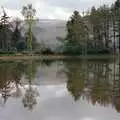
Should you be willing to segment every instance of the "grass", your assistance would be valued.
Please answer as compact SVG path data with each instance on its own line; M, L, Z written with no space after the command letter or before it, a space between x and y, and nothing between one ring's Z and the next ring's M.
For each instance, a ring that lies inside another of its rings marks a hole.
M22 60L26 59L24 60L31 59L51 59L49 60L54 59L110 59L114 57L111 53L111 56L110 54L106 55L102 54L104 55L93 55L81 56L83 55L77 56L73 56L59 55L44 55L30 54L26 54L19 53L15 54L0 54L0 60L12 60L16 59L20 60L18 59ZM119 55L115 55L116 57Z

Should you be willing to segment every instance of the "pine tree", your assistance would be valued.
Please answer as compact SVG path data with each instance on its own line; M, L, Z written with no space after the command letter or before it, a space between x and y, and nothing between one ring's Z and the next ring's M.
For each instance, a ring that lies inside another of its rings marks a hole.
M117 0L115 3L115 11L116 15L117 29L117 33L118 33L116 37L118 38L117 45L118 43L117 48L118 49L120 49L120 0Z
M13 32L12 36L12 40L11 44L12 48L17 49L17 48L19 41L23 40L22 39L20 28L20 21L21 20L17 19L15 21L16 26L14 31Z
M10 47L10 43L11 37L12 32L10 28L11 28L11 25L9 21L9 17L6 13L3 7L3 15L1 16L0 23L0 35L1 45L1 49L5 51L8 51Z
M66 53L73 54L81 54L84 49L85 42L87 38L86 39L87 33L87 27L83 20L83 19L79 13L78 11L74 11L74 13L71 18L67 23L66 28L67 26L67 35L64 41L65 51Z

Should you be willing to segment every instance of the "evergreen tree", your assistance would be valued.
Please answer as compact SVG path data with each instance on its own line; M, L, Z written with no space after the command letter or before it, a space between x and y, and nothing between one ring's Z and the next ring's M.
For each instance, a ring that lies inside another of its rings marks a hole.
M12 32L10 28L11 28L11 25L9 21L9 17L6 13L3 7L3 15L1 16L0 23L0 40L1 46L0 46L2 50L7 51L10 49L10 41L11 43L10 39L11 41L11 36Z
M120 0L117 0L115 3L115 11L116 15L117 29L117 33L118 33L116 37L118 38L117 47L118 48L120 49Z
M17 49L18 45L22 39L20 28L20 21L21 20L17 19L15 21L16 26L14 31L13 32L12 39L12 43L11 44L12 48L16 49L17 51L18 47Z
M84 49L85 41L87 41L87 27L84 22L81 16L78 11L74 11L74 13L70 19L67 23L66 28L67 26L67 35L64 41L63 41L64 43L64 47L65 45L64 49L65 53L74 54L81 54Z

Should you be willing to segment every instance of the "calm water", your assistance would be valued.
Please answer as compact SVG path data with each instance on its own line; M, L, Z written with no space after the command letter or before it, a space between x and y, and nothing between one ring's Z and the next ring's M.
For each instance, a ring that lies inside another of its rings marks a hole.
M38 60L34 61L31 60L27 61L0 61L0 120L120 120L120 74L119 72L120 68L120 64L117 59L113 60L105 59L107 60L69 60L61 61L42 61Z

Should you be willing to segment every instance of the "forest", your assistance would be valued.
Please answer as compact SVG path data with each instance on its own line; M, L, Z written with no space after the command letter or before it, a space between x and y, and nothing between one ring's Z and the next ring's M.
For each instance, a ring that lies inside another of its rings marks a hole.
M108 54L119 53L120 47L120 0L117 0L115 3L110 6L106 5L101 6L97 9L94 5L91 9L92 10L85 11L81 14L79 11L75 10L72 15L66 23L66 35L64 38L58 37L56 38L60 44L59 47L59 51L57 51L57 54L73 55L77 55L98 54ZM17 18L11 21L4 8L2 8L2 13L0 19L0 54L11 53L24 53L24 52L40 54L56 54L56 51L53 51L49 48L41 48L41 44L43 44L37 42L32 30L32 26L34 22L36 13L36 9L33 8L32 4L28 4L22 8L21 14L23 15L24 19L24 24L22 24L21 20ZM23 34L21 31L25 24L26 24L27 24L27 29Z

